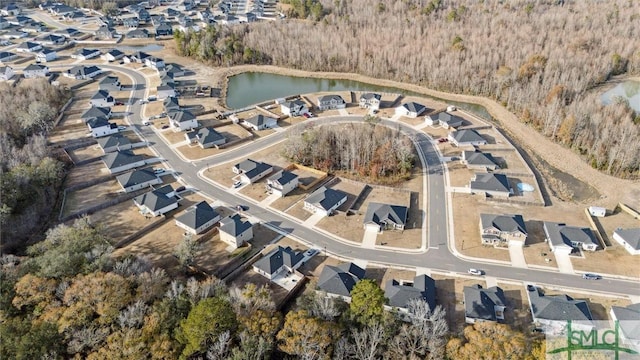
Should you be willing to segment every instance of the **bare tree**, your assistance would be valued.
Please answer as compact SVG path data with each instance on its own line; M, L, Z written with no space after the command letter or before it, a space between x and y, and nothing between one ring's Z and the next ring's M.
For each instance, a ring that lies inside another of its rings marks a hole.
M226 332L221 333L213 344L210 345L206 353L206 360L222 360L227 358L229 351L229 347L231 340L229 331L224 331Z
M361 330L357 330L353 332L353 336L354 342L352 346L352 350L354 354L354 359L369 360L378 359L381 349L381 345L383 341L385 334L383 327L378 321L375 324L368 326Z

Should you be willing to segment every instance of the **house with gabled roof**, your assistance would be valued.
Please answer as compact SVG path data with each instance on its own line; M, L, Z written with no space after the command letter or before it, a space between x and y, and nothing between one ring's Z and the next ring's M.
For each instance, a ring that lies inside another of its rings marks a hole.
M0 53L0 62L8 62L13 60L18 57L17 56L17 55L11 52L3 51L1 52Z
M153 171L145 169L140 169L138 170L134 170L117 176L116 179L122 188L126 192L130 192L150 187L150 186L162 183L162 181Z
M116 34L114 29L106 25L101 25L95 32L95 36L99 39L107 40L112 39L116 37Z
M388 300L388 306L403 311L407 311L408 304L413 300L421 300L426 302L432 311L436 308L436 294L435 279L423 274L414 277L413 282L400 282L394 279L388 280L385 285L385 296Z
M98 85L100 90L109 91L120 91L122 90L122 86L117 76L104 76L100 81Z
M122 21L123 26L127 29L137 29L140 23L140 21L137 17L133 16L129 16L131 17L124 18ZM129 38L128 34L127 35Z
M147 58L152 56L142 51L138 51L130 55L126 55L122 60L126 63L144 63Z
M67 38L73 37L81 33L80 31L74 28L64 28L66 29L57 30L56 32Z
M46 34L35 39L35 41L41 44L42 45L58 45L62 44L67 40L64 36L53 34Z
M169 113L173 111L177 111L181 109L180 108L179 102L177 98L173 96L172 96L165 98L163 101L163 106L165 113Z
M486 145L487 143L486 139L481 136L476 130L472 129L464 129L462 130L454 131L449 133L448 138L450 142L454 145L459 147L464 146L475 146Z
M106 118L102 117L98 117L96 118L91 118L86 121L86 125L88 126L92 137L97 138L107 136L114 134L118 132L118 126L114 123L110 123Z
M2 30L10 27L11 25L7 19L3 17L0 17L0 30Z
M503 291L500 287L495 286L485 289L480 284L476 284L471 286L465 286L463 289L463 295L465 310L465 322L470 324L487 321L494 322L501 322L504 318L504 313L506 306L506 300Z
M40 33L46 31L47 29L45 25L39 22L33 21L28 21L22 25L20 29L23 31L31 33ZM48 43L51 44L55 44L53 43Z
M58 57L57 52L54 50L46 48L43 48L36 56L36 62L41 63L42 63L50 62L57 59Z
M253 116L248 118L241 121L242 124L249 127L255 131L257 131L272 128L277 126L277 119L273 118L260 114Z
M105 90L98 90L90 99L90 105L94 107L110 107L114 106L115 102L115 99Z
M438 125L445 129L456 128L460 127L466 123L466 121L460 117L459 117L448 112L441 112L425 116L425 122L427 125L436 126Z
M235 214L232 216L226 217L220 220L220 240L226 243L233 249L241 246L246 242L250 241L253 237L252 224L248 221L244 221L239 214Z
M268 193L273 194L279 194L282 198L299 186L299 182L298 175L291 172L284 170L282 170L267 179L266 189Z
M77 9L73 7L63 4L57 4L48 9L53 14L57 16L64 16L71 13L75 12Z
M155 35L158 36L168 36L173 35L173 30L171 26L169 24L165 23L159 23L155 28Z
M359 101L359 107L362 108L373 110L379 110L380 108L381 99L381 95L376 93L364 93L360 96Z
M31 52L29 53L37 52L41 50L42 50L42 45L39 44L34 42L26 41L19 45L15 48L17 52Z
M153 190L138 196L133 199L134 203L139 209L141 214L146 215L144 216L150 215L154 217L162 215L179 207L180 196L176 194L176 193L171 185L166 185Z
M614 231L613 235L613 239L617 241L621 245L625 248L626 251L633 255L640 255L640 228L635 228L623 229L619 228Z
M5 81L6 81L12 78L15 74L15 73L11 67L10 66L6 66L4 67L0 67L0 80Z
M117 49L113 49L100 56L102 57L101 58L110 62L112 62L120 59L124 57L125 54L121 51Z
M185 131L193 129L198 127L198 123L195 115L191 112L187 110L178 110L168 114L170 121L170 125L174 131Z
M173 81L169 82L163 81L162 82L156 89L157 91L157 95L158 99L165 99L169 97L174 97L177 95L175 87L175 83Z
M0 9L0 14L4 16L15 16L20 14L21 13L21 9L14 3L7 3L6 5L1 8Z
M256 182L268 175L273 171L273 167L267 163L259 162L255 161L251 159L248 159L236 164L231 168L233 172L240 175L245 182L252 183Z
M182 14L181 12L170 7L166 9L166 14L168 18L171 18L176 17Z
M545 234L545 241L549 243L551 251L560 253L569 254L575 250L581 249L587 251L596 251L599 246L599 242L591 229L586 227L569 226L563 223L549 222L543 222L543 227Z
M341 109L346 108L346 103L344 99L340 95L334 94L325 95L318 98L317 108L320 110Z
M622 342L630 345L640 352L640 303L634 303L636 304L631 304L625 307L617 306L612 306L609 313L612 321L614 323L613 327L615 328L615 323L617 322L620 332Z
M216 212L206 201L201 201L188 209L175 220L177 226L194 235L200 234L209 229L221 220L221 215Z
M166 64L165 62L165 67L160 71L160 75L161 77L166 75L172 78L178 77L185 76L186 72L184 68L178 64L174 63L170 63Z
M130 150L133 146L130 140L125 136L121 134L117 133L112 135L105 137L100 138L97 140L99 145L105 154L111 152L122 150Z
M466 165L467 168L475 170L496 170L499 166L495 158L489 153L484 153L480 151L463 151L461 155L461 162Z
M341 191L326 187L325 185L319 188L305 199L303 208L313 213L320 213L325 216L329 216L347 200L347 194Z
M8 31L4 32L1 36L2 38L7 39L17 39L24 38L28 36L28 32L21 31L14 29L9 29Z
M473 194L485 194L485 196L508 198L513 192L506 175L502 174L486 173L476 173L470 182L470 189Z
M130 31L125 35L129 38L136 39L145 39L149 38L150 35L148 30L146 29L135 29Z
M281 273L285 271L294 272L302 263L304 256L302 252L293 250L291 247L286 247L278 246L278 247L253 264L253 270L270 280L274 279L276 277Z
M285 115L294 116L301 116L305 113L309 113L309 110L306 103L299 99L291 101L286 101L280 104L281 108L281 112Z
M82 60L86 60L94 58L99 57L101 53L100 50L96 49L85 48L81 48L75 52L71 56L72 58Z
M325 265L321 273L317 283L318 289L325 292L330 295L346 298L350 298L350 294L356 283L365 278L365 269L364 269L353 263L343 263L337 266Z
M224 144L226 142L226 138L212 127L204 127L197 130L192 131L185 134L186 139L190 143L197 143L202 149L210 148Z
M112 174L121 172L146 165L146 162L143 156L134 154L128 150L123 150L109 153L105 155L102 159L106 166Z
M535 285L527 285L527 294L533 319L533 323L540 329L549 334L557 334L565 329L568 321L572 321L572 328L579 329L589 330L593 328L593 318L588 303L583 300L575 300L571 297L567 295L563 295L545 296Z
M164 68L165 66L164 60L160 58L153 56L148 56L144 61L145 65L148 67L158 71Z
M480 231L482 243L488 245L501 245L511 243L521 246L525 244L527 236L528 235L522 215L504 215L488 214L482 213L480 216Z
M77 65L63 73L64 76L80 80L86 80L91 79L97 76L103 72L99 67L93 65L89 66L81 65Z
M406 102L395 109L395 115L405 116L411 118L415 118L419 116L427 110L427 107L419 103L413 102Z
M406 206L386 204L371 202L368 205L367 210L363 219L364 228L373 230L379 232L386 230L404 230L406 224L408 213L408 209Z
M99 117L103 117L108 119L112 116L111 108L105 107L91 107L81 115L81 119L86 123L88 119Z
M30 64L23 70L23 74L25 78L29 79L30 78L46 77L48 76L50 71L48 67L44 65L36 64Z

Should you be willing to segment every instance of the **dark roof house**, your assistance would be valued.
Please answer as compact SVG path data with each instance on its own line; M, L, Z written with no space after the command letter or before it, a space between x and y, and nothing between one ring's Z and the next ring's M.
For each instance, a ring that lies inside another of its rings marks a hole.
M351 291L357 282L363 279L365 275L365 270L352 263L344 263L337 266L326 265L323 269L318 281L317 285L319 289L328 293L346 297L350 297Z
M470 181L470 189L474 192L483 192L487 195L492 196L496 196L507 197L511 195L512 191L507 176L503 174L483 173L476 173L475 178Z
M465 310L465 319L467 323L473 323L477 321L491 321L496 322L500 320L504 320L504 313L506 301L502 289L496 286L485 289L481 286L479 284L464 287L463 291Z
M368 206L366 213L363 220L365 228L369 225L373 225L379 231L387 229L391 229L404 230L407 219L408 211L407 207L399 205L394 205L371 202Z
M414 279L412 284L402 284L394 279L389 280L386 284L385 289L385 296L389 301L388 305L393 307L406 308L410 301L416 299L423 300L429 304L429 308L433 311L436 306L436 293L435 280L426 275L417 275Z

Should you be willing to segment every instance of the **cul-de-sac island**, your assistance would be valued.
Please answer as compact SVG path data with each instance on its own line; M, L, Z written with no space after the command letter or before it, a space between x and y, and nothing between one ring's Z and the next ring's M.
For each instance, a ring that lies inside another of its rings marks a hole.
M626 0L471 1L259 0L62 1L0 2L0 217L1 225L0 358L25 359L545 359L553 336L564 332L568 323L588 331L619 325L620 344L640 352L640 43L640 3Z

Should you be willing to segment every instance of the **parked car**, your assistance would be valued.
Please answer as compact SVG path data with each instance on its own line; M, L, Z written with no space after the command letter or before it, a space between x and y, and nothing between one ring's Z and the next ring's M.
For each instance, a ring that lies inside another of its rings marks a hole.
M154 173L156 174L160 174L165 172L167 170L163 168L156 168L155 170L154 168Z
M448 138L439 138L438 141L440 143L448 142Z
M114 104L117 106L118 105L124 105L124 102L120 101L116 101Z
M151 124L151 122L147 120L145 120L141 123L146 126L152 125Z
M309 113L303 113L303 116L308 119L309 118L311 117Z
M312 257L319 252L318 249L313 249L313 248L304 252L304 256L308 257Z
M591 280L598 280L602 278L600 275L591 273L586 273L582 275L583 280L584 279Z
M125 126L118 126L118 130L121 131L123 131L127 129L127 127Z
M166 125L162 126L162 129L168 129L169 127L169 125Z
M151 96L150 96L146 99L149 101L155 101L157 100L157 96L153 95Z
M484 274L485 273L481 270L473 268L470 268L468 271L469 274L477 276L480 276Z
M146 104L150 101L144 99L140 99L139 102L141 104Z
M240 181L235 181L233 184L233 188L237 188L241 186L242 184L242 182Z
M186 187L185 186L181 186L179 187L174 191L178 193L186 190Z

